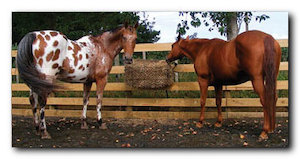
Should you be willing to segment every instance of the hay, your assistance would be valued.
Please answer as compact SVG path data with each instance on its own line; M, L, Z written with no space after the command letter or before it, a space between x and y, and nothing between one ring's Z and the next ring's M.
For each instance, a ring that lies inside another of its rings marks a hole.
M125 81L129 86L140 89L161 89L166 88L170 86L174 83L174 73L172 67L165 62L167 61L161 60L146 60L136 59L138 60L134 60L133 64L127 65L125 65Z

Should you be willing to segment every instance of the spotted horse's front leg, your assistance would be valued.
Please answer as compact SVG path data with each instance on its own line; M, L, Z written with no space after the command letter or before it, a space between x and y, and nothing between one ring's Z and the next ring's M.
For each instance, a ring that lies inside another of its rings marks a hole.
M102 102L104 89L107 82L107 76L105 76L105 77L97 79L96 81L97 89L97 108L96 106L97 114L97 121L99 125L99 129L107 129L107 127L105 123L103 123L101 113Z

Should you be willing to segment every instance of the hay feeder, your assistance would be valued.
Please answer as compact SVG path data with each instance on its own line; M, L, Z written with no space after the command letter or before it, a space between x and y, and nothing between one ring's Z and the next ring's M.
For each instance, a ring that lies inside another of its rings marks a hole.
M173 68L169 65L163 60L145 60L137 59L135 60L134 60L133 64L125 65L125 83L130 86L134 88L141 89L162 89L166 88L170 86L174 83L174 75Z

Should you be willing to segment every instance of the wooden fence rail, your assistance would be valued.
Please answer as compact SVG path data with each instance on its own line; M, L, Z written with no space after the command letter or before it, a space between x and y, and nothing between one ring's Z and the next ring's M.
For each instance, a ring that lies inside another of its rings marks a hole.
M126 118L140 118L147 119L170 118L179 118L184 119L199 118L199 111L192 111L200 107L200 98L187 98L183 97L179 98L127 98L103 98L103 107L114 107L116 106L128 108L133 107L145 107L171 108L163 111L153 111L145 110L141 111L137 110L132 111L132 109L118 110L110 111L112 110L103 111L103 117ZM250 110L244 111L248 108L254 109L262 107L258 98L233 98L229 95L231 91L238 91L253 90L251 82L247 82L242 84L233 86L224 86L223 88L225 96L222 100L222 106L225 110L223 113L225 118L236 117L260 117L264 114L260 111L258 112L254 112ZM47 116L80 117L82 102L82 97L50 97L47 104L53 106L59 107L61 109L47 109L46 112ZM11 98L12 106L12 114L17 115L32 116L28 97L13 97ZM137 44L134 52L165 51L170 51L171 47L171 43L165 43L161 44ZM176 82L170 87L165 90L170 91L199 91L199 86L197 82L194 81L190 82ZM124 92L137 91L134 89L122 82L110 82L105 86L105 91L113 91ZM277 111L277 116L288 116L288 97L279 98L277 102L277 107L285 110ZM60 92L83 92L83 84L58 83L63 86L64 90L57 90ZM189 72L194 72L193 64L180 64L173 70L180 73ZM28 93L29 89L26 84L20 83L13 83L11 86L12 92L24 91ZM288 90L288 80L277 81L277 90ZM124 66L113 66L110 74L124 74ZM211 98L207 98L207 107L211 108L215 108L215 99ZM280 71L288 71L288 62L281 62L280 67ZM281 39L276 41L278 41L282 47L288 47L288 40L284 39ZM207 118L216 117L216 112L207 112L206 116ZM90 98L90 106L96 106L96 98ZM14 76L18 76L17 68L12 68L11 73ZM88 116L95 116L96 112L93 110L88 110ZM11 52L12 58L16 58L17 52L14 50ZM240 109L240 111L233 111L225 108L231 108ZM180 108L189 108L189 111L180 111ZM92 91L96 91L96 86L92 85ZM209 87L209 90L214 90L213 87ZM17 106L23 106L21 108Z

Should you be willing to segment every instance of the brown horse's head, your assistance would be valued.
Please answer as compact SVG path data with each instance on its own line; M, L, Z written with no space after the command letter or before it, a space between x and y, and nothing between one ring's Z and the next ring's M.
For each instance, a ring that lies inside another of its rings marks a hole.
M166 62L169 63L176 60L181 58L185 56L184 51L182 48L182 44L188 41L186 40L189 40L189 37L186 38L188 39L183 39L180 37L180 33L177 38L177 41L176 42L172 44L172 49L169 53L166 58Z
M123 30L122 39L122 47L124 50L124 63L127 64L131 64L132 62L132 55L133 55L136 42L137 36L137 31L138 23L135 24L135 26L129 26L128 23L125 23L122 30Z

